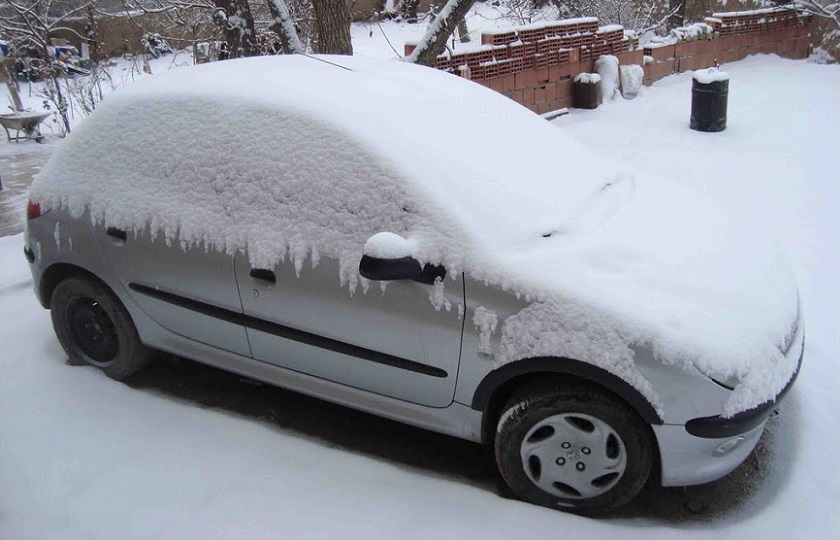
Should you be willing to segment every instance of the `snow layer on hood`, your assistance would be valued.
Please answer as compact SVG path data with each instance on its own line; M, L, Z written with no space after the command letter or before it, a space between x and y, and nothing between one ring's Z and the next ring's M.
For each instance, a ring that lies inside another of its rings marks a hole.
M246 249L253 266L270 267L288 255L301 272L308 257L314 266L322 255L340 259L342 282L359 283L357 264L369 237L387 231L411 239L421 262L443 263L453 277L460 271L538 303L543 315L575 312L575 344L527 341L543 327L569 328L565 318L524 330L504 346L506 362L538 350L541 354L588 353L582 360L622 370L587 346L580 335L595 343L651 346L664 361L691 364L711 376L749 375L781 357L780 347L796 314L797 294L787 266L753 231L736 230L713 203L671 183L635 174L590 152L559 130L510 100L459 77L397 61L387 62L355 58L287 56L230 61L174 71L115 93L71 135L33 183L31 196L47 207L63 205L79 216L88 210L95 221L136 230L147 228L172 240L229 252ZM764 395L779 391L790 372L762 386ZM628 381L644 392L646 381L639 377ZM522 315L507 328L536 318ZM440 283L429 298L443 296ZM503 137L504 152L492 145ZM488 328L488 316L477 322Z

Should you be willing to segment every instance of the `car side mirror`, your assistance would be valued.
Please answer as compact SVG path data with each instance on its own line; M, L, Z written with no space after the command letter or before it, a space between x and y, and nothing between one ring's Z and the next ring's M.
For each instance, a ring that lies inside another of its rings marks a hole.
M425 284L434 284L437 278L443 279L447 273L443 266L427 264L422 265L414 258L415 244L395 234L384 232L373 235L365 245L364 254L360 262L359 271L363 278L376 281L411 280Z

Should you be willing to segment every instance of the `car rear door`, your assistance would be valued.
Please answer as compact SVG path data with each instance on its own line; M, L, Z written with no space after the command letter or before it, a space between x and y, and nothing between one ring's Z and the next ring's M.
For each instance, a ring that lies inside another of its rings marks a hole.
M236 283L232 256L212 250L207 250L202 246L182 247L179 242L167 242L161 234L153 239L147 230L137 234L111 227L95 226L95 236L109 264L122 285L144 311L161 326L184 337L245 356L251 356L244 327L241 323L241 303Z
M463 304L464 286L460 275L454 280L446 278L442 296L433 296L433 286L405 280L388 282L385 290L375 281L365 293L360 286L354 293L340 283L338 261L323 258L314 270L307 265L297 274L293 263L287 260L271 268L253 268L245 254L238 254L235 259L236 274L242 294L245 324L254 358L263 361L345 385L427 406L444 407L452 402L458 370L463 319L458 308Z

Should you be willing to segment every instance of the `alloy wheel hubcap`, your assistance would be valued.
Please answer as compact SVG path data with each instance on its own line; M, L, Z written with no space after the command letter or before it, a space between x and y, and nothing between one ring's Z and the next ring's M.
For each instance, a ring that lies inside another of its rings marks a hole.
M529 479L538 487L551 495L567 499L581 500L599 496L613 488L621 479L626 469L627 457L625 445L615 430L604 421L590 415L579 413L563 413L550 416L537 423L528 431L521 444L520 453L524 470Z

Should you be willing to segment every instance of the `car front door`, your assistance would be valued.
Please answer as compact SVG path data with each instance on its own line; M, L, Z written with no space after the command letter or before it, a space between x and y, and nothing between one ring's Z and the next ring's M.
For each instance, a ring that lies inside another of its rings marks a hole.
M464 300L463 278L445 278L444 285L428 285L406 280L388 282L385 286L373 281L365 292L361 284L352 294L349 287L340 283L338 261L324 258L313 270L308 264L297 273L294 264L289 259L271 268L253 268L244 253L235 257L236 276L241 290L245 324L254 358L266 362L356 388L431 407L445 407L452 402L456 383L463 323L461 312Z

